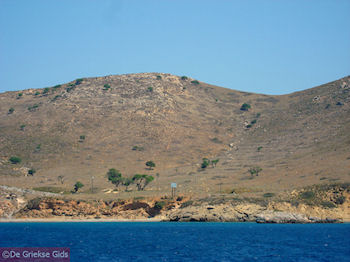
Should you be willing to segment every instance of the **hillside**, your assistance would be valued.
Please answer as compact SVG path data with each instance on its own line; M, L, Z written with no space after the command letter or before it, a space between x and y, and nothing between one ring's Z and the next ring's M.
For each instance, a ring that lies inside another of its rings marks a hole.
M72 189L75 182L79 180L85 185L79 197L94 198L115 198L116 194L105 194L105 190L116 188L105 178L109 168L116 168L125 176L131 177L136 173L151 174L157 178L143 192L119 193L118 197L128 197L138 195L161 195L170 192L170 182L177 182L179 193L193 195L206 195L232 191L258 195L268 192L276 193L313 184L350 181L350 76L321 86L287 95L275 96L242 92L206 84L190 78L160 73L143 73L80 79L45 89L32 89L0 94L0 184L22 188L52 187L68 191ZM201 168L202 158L220 159L216 167ZM247 171L252 167L259 167L263 170L256 177ZM157 164L154 170L147 169L144 163L151 159ZM11 164L9 158L14 156L21 157L21 163ZM27 177L28 169L36 169L36 174ZM249 110L240 110L243 103L250 104ZM89 192L93 175L94 193ZM60 182L59 176L65 177ZM159 178L154 174L159 173Z

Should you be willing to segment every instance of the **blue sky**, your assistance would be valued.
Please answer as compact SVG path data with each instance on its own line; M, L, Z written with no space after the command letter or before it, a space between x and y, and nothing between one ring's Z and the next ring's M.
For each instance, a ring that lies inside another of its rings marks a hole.
M268 94L284 94L309 88L341 78L350 74L350 0L279 0L208 1L204 0L74 0L0 0L0 92L33 88L41 88L67 82L77 78L141 72L160 72L190 76L205 82L233 89Z

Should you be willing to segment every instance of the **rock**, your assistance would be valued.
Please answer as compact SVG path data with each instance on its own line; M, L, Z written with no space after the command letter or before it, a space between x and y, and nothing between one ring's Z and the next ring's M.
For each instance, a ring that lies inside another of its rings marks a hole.
M278 212L270 211L266 211L262 213L257 215L256 222L259 223L310 223L310 221L305 215L301 214L294 213L282 212L276 211Z

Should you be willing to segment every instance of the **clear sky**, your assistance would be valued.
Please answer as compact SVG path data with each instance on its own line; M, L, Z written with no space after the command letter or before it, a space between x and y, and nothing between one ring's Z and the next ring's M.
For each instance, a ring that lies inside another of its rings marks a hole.
M160 72L189 76L205 82L233 89L268 94L283 94L305 89L335 80L350 74L350 0L206 0L34 0L0 0L0 92L33 88L41 88L67 82L77 78L141 72Z

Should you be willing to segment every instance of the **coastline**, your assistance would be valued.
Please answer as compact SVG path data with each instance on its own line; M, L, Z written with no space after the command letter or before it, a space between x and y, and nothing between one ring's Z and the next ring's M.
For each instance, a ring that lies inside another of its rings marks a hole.
M85 219L74 218L70 219L64 218L41 219L43 218L34 219L28 218L22 219L24 218L20 218L18 219L0 219L0 223L22 223L26 222L31 223L40 223L61 222L161 222L164 220L160 219L151 218L147 219L97 219L91 218L93 219L89 219L83 218Z

